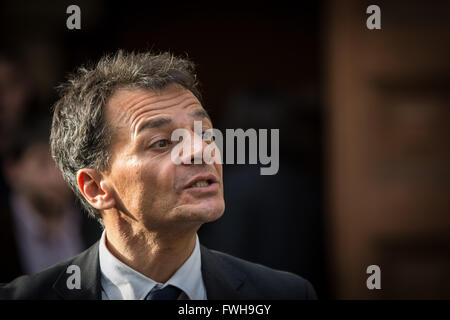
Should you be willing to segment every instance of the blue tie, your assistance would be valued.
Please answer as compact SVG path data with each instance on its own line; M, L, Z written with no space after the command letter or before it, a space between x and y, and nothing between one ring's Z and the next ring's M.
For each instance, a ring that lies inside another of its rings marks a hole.
M169 285L165 287L166 288L153 290L147 295L146 300L177 300L181 292L181 290L175 286Z

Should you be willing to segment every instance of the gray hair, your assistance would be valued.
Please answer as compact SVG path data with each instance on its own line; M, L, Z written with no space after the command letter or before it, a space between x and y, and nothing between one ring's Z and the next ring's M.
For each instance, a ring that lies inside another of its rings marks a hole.
M111 137L112 133L105 120L105 106L108 100L117 89L126 87L159 90L165 88L168 84L176 83L191 91L201 101L196 78L194 63L184 58L176 57L168 52L156 54L148 53L129 53L119 50L116 54L103 56L97 64L87 67L80 67L74 74L70 75L67 81L58 87L59 99L55 104L50 139L52 157L56 162L64 178L89 214L101 222L100 212L89 204L79 190L77 182L77 170L84 168L92 168L98 170L107 170L109 166Z

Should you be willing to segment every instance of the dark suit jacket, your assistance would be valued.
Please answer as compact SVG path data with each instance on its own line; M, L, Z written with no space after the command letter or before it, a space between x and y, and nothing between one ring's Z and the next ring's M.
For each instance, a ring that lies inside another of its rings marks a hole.
M312 286L307 280L290 273L275 270L239 259L226 254L211 250L201 246L202 273L208 300L272 299L316 299L316 295ZM47 269L35 275L19 277L10 283L0 285L0 299L13 299L54 300L58 299L77 300L101 300L100 271L98 253L98 242L91 247L75 257ZM80 267L81 275L81 289L69 289L66 282L72 274L66 272L69 265L76 265Z

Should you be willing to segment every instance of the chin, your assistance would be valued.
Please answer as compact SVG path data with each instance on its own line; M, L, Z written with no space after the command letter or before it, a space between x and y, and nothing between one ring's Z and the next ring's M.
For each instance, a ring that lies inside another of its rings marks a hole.
M223 199L220 201L216 201L213 203L204 203L193 205L187 205L180 207L177 215L182 217L183 220L196 221L201 223L205 223L214 221L220 218L224 212L225 207Z

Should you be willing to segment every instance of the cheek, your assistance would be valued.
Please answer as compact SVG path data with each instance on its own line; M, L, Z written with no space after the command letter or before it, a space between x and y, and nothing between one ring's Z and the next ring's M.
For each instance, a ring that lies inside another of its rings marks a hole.
M168 206L173 202L172 198L175 196L174 189L174 181L175 173L174 166L170 160L168 161L161 159L158 161L152 161L147 163L134 174L134 181L130 181L130 183L135 185L129 187L134 189L139 200L141 209L145 211L150 210L158 211L158 209ZM139 186L138 190L135 186Z
M169 161L163 160L159 161L156 165L153 166L146 176L145 180L147 184L146 188L146 192L152 192L156 194L163 199L167 199L171 197L175 194L175 175L176 173L175 166L169 158Z
M118 201L120 207L118 209L123 211L136 212L142 197L144 185L142 168L139 164L131 162L125 163L120 163L111 167L111 171L110 180Z
M217 172L218 172L220 180L221 184L222 182L223 175L222 172L222 164L215 163L215 167Z

